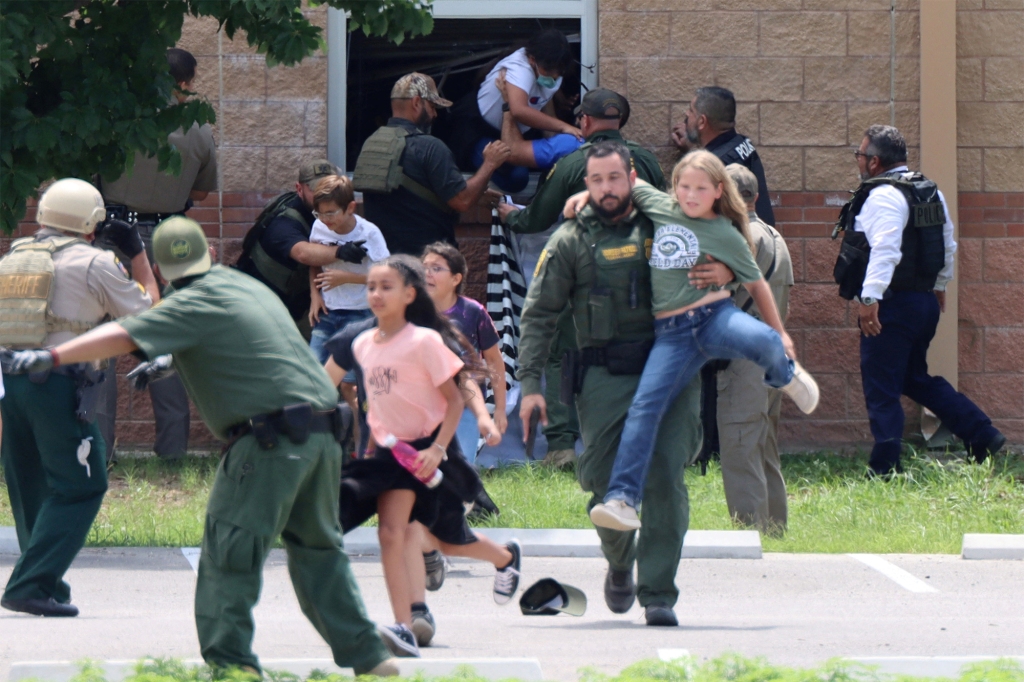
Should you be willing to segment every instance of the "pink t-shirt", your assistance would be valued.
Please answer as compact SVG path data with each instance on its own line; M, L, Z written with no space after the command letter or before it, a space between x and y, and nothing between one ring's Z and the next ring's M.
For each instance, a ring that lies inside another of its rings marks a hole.
M410 441L429 436L442 421L447 408L447 402L438 387L457 374L464 364L444 343L439 332L409 323L394 336L383 343L375 343L376 328L358 335L353 344L353 352L363 371L368 406L367 421L376 442L380 444L390 433L401 440Z

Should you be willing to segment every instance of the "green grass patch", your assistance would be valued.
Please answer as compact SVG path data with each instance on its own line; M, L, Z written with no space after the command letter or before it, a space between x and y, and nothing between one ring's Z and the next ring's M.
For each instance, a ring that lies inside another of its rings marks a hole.
M646 660L633 664L616 675L609 675L585 668L581 669L580 682L955 682L1014 682L1024 682L1024 669L1011 658L970 665L955 679L882 674L869 667L856 663L833 661L812 669L799 669L772 665L763 659L747 659L730 653L699 665L694 664L691 658L670 662ZM216 679L231 682L252 682L257 676L238 670L220 671L216 674L205 666L187 666L173 659L152 659L138 662L134 673L124 678L126 682L211 682ZM485 682L485 678L476 675L471 668L466 667L449 676L429 678L419 675L407 679L423 682L430 680L438 682ZM84 661L81 671L71 682L106 682L102 668ZM289 673L266 670L265 677L273 682L302 682L303 678ZM311 681L342 682L353 678L315 671L306 679ZM506 682L517 682L510 677Z
M783 456L783 469L789 492L789 532L782 538L763 538L765 551L777 552L959 553L963 533L1024 533L1024 460L1018 455L999 456L983 465L968 464L958 458L922 456L910 451L903 459L908 472L890 481L865 479L866 457L823 453ZM189 457L173 464L154 458L121 457L110 471L110 489L88 539L89 546L197 546L201 541L205 507L218 462L217 457ZM483 474L486 487L503 512L499 517L477 525L524 528L592 528L585 512L588 495L581 491L572 472L560 472L533 465L499 468ZM720 470L714 463L703 478L694 467L686 475L691 504L691 529L732 529L726 508ZM0 477L0 525L13 525L6 487Z

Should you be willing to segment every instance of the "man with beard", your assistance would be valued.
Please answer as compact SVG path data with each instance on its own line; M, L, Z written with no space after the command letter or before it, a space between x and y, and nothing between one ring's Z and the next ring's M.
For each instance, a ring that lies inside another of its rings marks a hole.
M438 115L437 107L451 107L452 102L441 97L432 78L424 74L414 72L402 77L393 87L391 94L392 117L364 143L353 174L353 187L363 193L364 217L379 227L392 254L403 253L420 256L425 246L436 241L444 241L457 246L454 231L460 213L476 205L485 192L491 176L511 155L508 146L498 140L490 143L483 149L483 162L478 171L467 181L458 168L451 150L439 139L430 135L431 125Z
M539 384L560 314L568 300L575 325L578 350L568 355L563 371L563 399L574 397L585 449L578 462L578 479L583 489L592 494L587 511L604 498L627 414L654 339L649 260L654 230L652 222L633 208L630 192L636 179L629 148L616 139L597 142L586 151L585 184L591 195L590 204L555 231L541 254L523 309L519 377L522 383L521 418L526 426L534 409L539 407L541 424L546 423L546 402ZM645 489L645 522L639 533L597 528L604 554L609 563L604 586L605 601L612 613L626 613L638 597L648 625L677 625L672 609L679 595L674 580L688 523L688 496L682 473L696 453L700 443L699 382L695 380L681 392L662 422ZM633 563L638 570L636 583L633 578Z
M772 227L775 221L762 163L752 141L735 130L736 101L732 92L722 87L703 87L698 89L687 111L684 122L674 126L672 133L673 140L684 154L694 148L701 147L714 154L726 165L737 163L751 170L758 180L758 197L756 205L756 213L761 220Z

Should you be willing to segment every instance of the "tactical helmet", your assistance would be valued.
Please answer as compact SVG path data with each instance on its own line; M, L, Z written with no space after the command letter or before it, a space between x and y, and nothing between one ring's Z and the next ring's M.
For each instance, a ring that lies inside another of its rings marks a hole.
M88 182L74 178L65 178L57 181L50 186L39 200L35 219L40 225L66 231L90 235L107 216L102 196L98 190Z

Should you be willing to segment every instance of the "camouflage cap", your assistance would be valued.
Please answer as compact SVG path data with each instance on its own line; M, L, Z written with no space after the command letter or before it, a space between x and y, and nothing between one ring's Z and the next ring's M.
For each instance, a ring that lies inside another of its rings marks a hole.
M193 220L182 216L172 216L161 222L154 231L152 243L155 263L159 267L160 275L169 282L186 277L202 274L210 270L212 264L207 240L200 225Z
M434 81L430 76L417 72L413 72L402 77L394 85L391 94L391 99L409 99L418 96L438 106L447 108L453 105L451 101L440 97Z
M309 185L315 181L328 176L341 174L340 169L326 159L316 159L303 163L299 171L298 182Z
M607 88L596 88L586 93L580 104L575 110L575 115L586 115L601 119L620 119L620 127L628 120L629 112L629 106L627 100L619 94Z
M737 163L731 163L725 167L726 171L737 187L741 196L749 203L758 195L758 182L756 177L748 168Z

